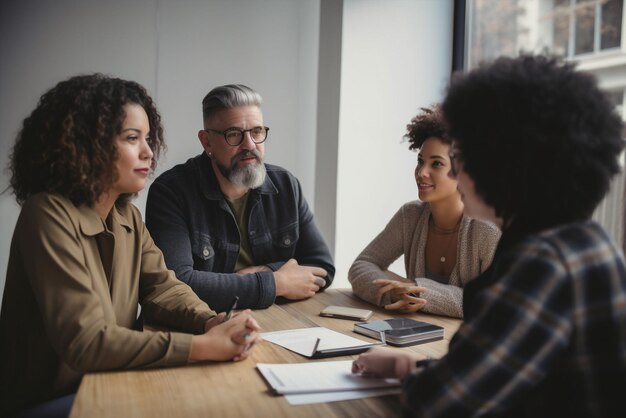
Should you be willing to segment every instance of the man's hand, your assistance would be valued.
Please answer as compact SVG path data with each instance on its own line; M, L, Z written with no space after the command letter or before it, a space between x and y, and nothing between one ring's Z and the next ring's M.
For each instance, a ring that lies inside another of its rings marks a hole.
M314 296L319 289L325 286L326 282L323 278L327 276L327 271L319 267L307 266L302 266L294 259L289 259L281 268L274 272L274 276L276 285L276 295L284 297L288 299L296 300L308 298Z
M424 299L419 297L419 293L427 291L425 287L419 287L414 284L395 280L383 279L378 279L371 282L375 285L380 286L378 293L378 300L379 302L386 293L390 293L391 304L385 305L385 309L392 310L397 310L401 312L408 313L415 312L423 308L423 306L428 302Z

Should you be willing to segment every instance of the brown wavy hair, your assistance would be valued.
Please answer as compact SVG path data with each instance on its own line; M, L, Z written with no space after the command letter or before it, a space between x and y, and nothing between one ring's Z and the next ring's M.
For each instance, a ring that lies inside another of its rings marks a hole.
M120 133L125 116L124 107L127 103L141 105L148 117L150 132L149 145L153 152L152 169L156 167L157 158L165 148L161 118L153 101L144 88L138 83L97 74L75 76L61 82L41 96L37 106L24 121L12 151L9 168L11 174L10 187L20 205L33 194L40 192L50 192L57 193L69 199L76 205L92 206L99 197L111 187L118 177L114 164L118 157L115 138ZM134 194L123 194L117 199L117 204L127 203Z
M409 141L409 150L415 150L420 149L425 141L429 138L434 137L440 140L445 144L451 145L452 141L448 135L446 129L441 108L439 104L434 104L427 108L419 108L422 112L415 116L407 126L407 134L403 137Z

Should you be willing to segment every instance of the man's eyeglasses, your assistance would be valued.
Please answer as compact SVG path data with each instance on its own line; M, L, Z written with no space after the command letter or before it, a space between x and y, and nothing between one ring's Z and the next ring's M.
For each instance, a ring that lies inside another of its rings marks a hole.
M450 152L449 153L449 157L451 165L451 172L454 177L456 177L460 171L460 167L463 162L463 159L462 154L459 149L452 148Z
M205 129L205 132L211 132L223 135L224 138L228 145L235 146L239 146L243 141L245 133L249 132L252 140L255 144L259 144L264 142L267 138L267 135L270 128L262 126L258 126L246 130L239 128L234 127L221 131L216 130L212 129Z

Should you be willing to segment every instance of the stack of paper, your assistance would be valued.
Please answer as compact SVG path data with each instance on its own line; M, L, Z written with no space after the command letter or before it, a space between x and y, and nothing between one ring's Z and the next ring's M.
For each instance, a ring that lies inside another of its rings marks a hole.
M256 366L276 393L284 395L289 403L293 405L353 399L394 394L399 394L401 382L397 379L391 379L364 377L351 373L352 360L342 361L285 364L268 364L260 363Z

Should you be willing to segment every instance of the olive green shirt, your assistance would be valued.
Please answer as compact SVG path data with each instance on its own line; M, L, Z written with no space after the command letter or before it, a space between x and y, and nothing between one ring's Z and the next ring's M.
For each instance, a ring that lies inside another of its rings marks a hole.
M25 407L75 391L83 374L94 371L178 365L187 363L190 355L192 333L203 333L205 321L216 315L187 285L177 280L172 272L166 269L161 251L155 246L136 207L130 204L114 207L105 223L90 207L77 207L68 200L55 194L41 193L30 197L24 204L17 222L12 241L0 320L0 416L5 416ZM185 332L132 331L137 316L139 302L146 321Z
M239 232L240 240L240 250L235 267L235 271L238 271L246 267L249 267L254 265L247 232L248 231L247 210L247 206L249 193L247 193L240 198L231 200L227 198L226 201L233 212Z

